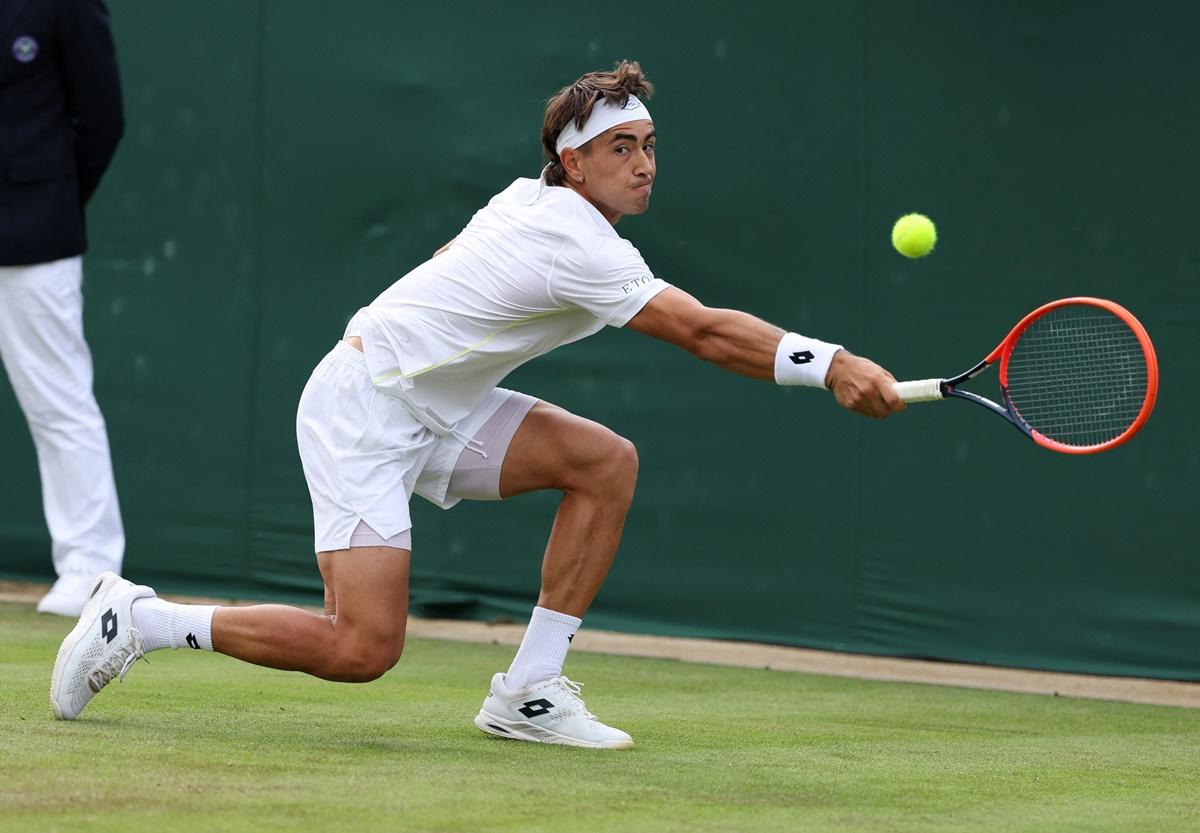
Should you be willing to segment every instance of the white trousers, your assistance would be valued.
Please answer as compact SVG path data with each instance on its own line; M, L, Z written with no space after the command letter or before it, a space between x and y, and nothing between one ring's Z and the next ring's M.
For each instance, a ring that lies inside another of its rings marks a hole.
M52 556L56 574L81 573L90 577L105 570L120 572L125 542L114 480L105 422L94 397L92 359L83 334L82 264L80 256L31 266L0 267L0 357L28 423L36 447L45 517L52 541ZM20 441L14 437L4 437L3 444Z

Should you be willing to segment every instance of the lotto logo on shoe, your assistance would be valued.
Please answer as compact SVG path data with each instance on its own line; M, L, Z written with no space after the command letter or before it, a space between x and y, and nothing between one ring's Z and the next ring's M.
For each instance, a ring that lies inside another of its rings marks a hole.
M537 699L523 704L523 707L517 711L529 718L533 718L547 714L554 707L553 703L545 699Z
M107 643L111 643L116 636L118 625L117 617L112 607L103 614L101 621L101 633L105 638Z

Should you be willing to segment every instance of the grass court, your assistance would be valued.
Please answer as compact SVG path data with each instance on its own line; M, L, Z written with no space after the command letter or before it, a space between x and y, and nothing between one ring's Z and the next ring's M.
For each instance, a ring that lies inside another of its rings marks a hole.
M103 691L74 724L54 721L48 702L49 678L58 644L72 624L66 619L35 614L30 604L0 603L0 709L5 747L0 762L1 831L425 831L447 833L782 831L1194 831L1200 828L1200 713L1187 709L866 681L574 652L568 659L567 674L585 684L583 696L601 718L630 732L638 746L629 752L602 752L528 744L488 737L471 725L492 673L507 666L511 647L412 639L399 666L376 683L353 686L252 667L218 655L157 651Z

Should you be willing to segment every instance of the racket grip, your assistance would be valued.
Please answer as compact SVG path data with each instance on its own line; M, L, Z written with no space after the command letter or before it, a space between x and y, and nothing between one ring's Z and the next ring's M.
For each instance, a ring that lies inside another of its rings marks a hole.
M899 397L907 403L933 401L943 399L941 387L943 379L930 379L896 382L894 387Z

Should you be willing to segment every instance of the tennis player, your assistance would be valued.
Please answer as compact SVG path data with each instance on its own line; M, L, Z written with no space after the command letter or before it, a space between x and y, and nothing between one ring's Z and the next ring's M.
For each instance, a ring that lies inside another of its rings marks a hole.
M656 130L645 102L654 91L636 62L621 62L614 71L591 72L553 96L545 111L541 138L550 161L538 179L518 179L477 212L458 237L355 314L344 335L314 371L300 399L297 424L299 449L313 504L317 561L326 589L322 615L280 605L221 607L172 604L110 572L98 577L79 623L63 644L56 662L50 695L56 717L73 720L97 692L147 652L170 647L215 651L256 664L348 683L375 680L397 663L404 645L412 535L409 501L414 492L447 509L462 499L495 500L549 488L564 493L545 550L540 596L510 669L495 675L474 724L499 737L595 748L631 748L631 736L598 720L582 702L579 685L562 674L568 647L613 561L634 490L639 461L632 443L593 421L497 384L522 363L609 326L624 327L673 343L727 370L781 384L829 388L843 407L877 418L902 409L886 370L831 343L785 331L745 313L708 307L654 275L637 250L613 229L622 216L642 214L649 206L656 173Z

